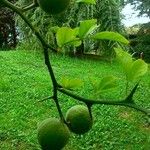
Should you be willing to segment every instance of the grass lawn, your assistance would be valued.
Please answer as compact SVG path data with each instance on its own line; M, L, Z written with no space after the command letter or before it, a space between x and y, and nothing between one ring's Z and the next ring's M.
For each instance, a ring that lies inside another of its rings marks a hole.
M49 100L42 102L38 102L39 100L52 95L52 88L50 79L48 75L47 69L44 63L42 54L34 52L16 51L0 51L0 150L36 150L40 149L37 140L37 124L41 121L49 117L58 117L55 105L53 101ZM150 129L147 124L147 119L143 114L132 109L116 106L94 105L92 110L93 110L94 124L91 131L81 136L73 134L72 135L69 142L63 150L150 150ZM118 77L118 86L116 89L109 91L102 96L102 97L114 100L125 98L125 80L121 68L116 62L110 63L102 61L98 61L86 60L53 55L50 57L52 61L52 65L57 79L60 81L62 77L75 78L81 78L84 82L84 86L76 91L78 94L87 97L91 97L91 89L90 78L93 77L99 79L104 76L112 74ZM134 97L136 100L137 104L146 108L150 108L150 69L142 80L137 92ZM72 106L80 103L66 96L59 94L60 103L64 114Z

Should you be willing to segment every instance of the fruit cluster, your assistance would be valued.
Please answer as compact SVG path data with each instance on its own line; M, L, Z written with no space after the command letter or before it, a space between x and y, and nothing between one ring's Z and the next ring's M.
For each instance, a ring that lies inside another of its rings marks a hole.
M87 132L91 129L92 125L92 120L91 116L87 107L83 105L76 105L72 107L67 111L65 121L66 119L66 123L65 124L62 120L55 118L49 118L41 122L38 127L38 139L39 143L41 146L42 150L61 150L67 143L69 139L70 135L70 131L77 134L83 134Z

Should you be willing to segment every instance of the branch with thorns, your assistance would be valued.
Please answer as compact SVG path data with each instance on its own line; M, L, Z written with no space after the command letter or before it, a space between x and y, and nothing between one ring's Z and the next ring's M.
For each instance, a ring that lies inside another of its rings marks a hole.
M34 0L32 4L23 8L22 9L13 5L13 4L6 0L1 0L1 2L4 6L9 8L19 15L26 23L30 28L37 38L41 43L43 48L44 54L45 66L46 64L49 74L51 81L52 79L53 91L53 96L48 97L43 99L44 100L38 101L41 102L49 99L53 99L56 105L60 117L65 123L65 121L61 108L59 104L58 96L58 92L62 93L74 99L85 103L87 106L92 117L91 109L92 105L97 104L112 105L123 106L127 107L132 108L143 113L149 117L150 115L150 110L149 110L137 105L133 99L133 96L136 91L137 88L139 83L135 85L135 86L131 91L129 95L123 100L102 100L104 99L97 100L91 99L87 99L76 94L66 89L62 88L63 87L59 84L58 84L54 74L53 70L49 56L49 52L48 49L52 49L51 50L56 52L57 50L50 45L46 43L46 42L41 35L33 26L23 13L23 12L38 6L37 1L38 0Z

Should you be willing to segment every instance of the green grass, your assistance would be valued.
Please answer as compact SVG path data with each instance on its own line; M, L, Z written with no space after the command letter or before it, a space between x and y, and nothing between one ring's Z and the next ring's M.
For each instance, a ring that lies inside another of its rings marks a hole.
M37 102L44 98L52 95L52 88L51 81L48 74L46 66L45 66L42 54L34 52L16 51L1 51L0 54L0 128L0 150L36 150L40 149L37 140L37 124L41 121L49 117L58 117L58 115L54 102L50 100L42 102ZM93 105L93 109L94 124L92 130L84 135L80 136L73 134L72 135L68 144L65 148L65 150L150 150L150 129L147 125L146 118L143 114L132 109L116 106ZM85 83L83 87L77 90L77 94L87 97L91 97L91 85L89 83L91 76L99 79L106 75L114 74L119 78L118 83L119 84L117 88L108 92L103 95L104 98L114 99L115 100L124 98L125 94L125 83L123 74L119 65L115 62L111 63L100 61L85 60L81 59L56 56L55 54L50 57L52 61L52 65L58 81L60 81L62 77L77 78L81 78ZM149 97L150 99L150 69L149 71L142 80L137 92L134 97L137 103L138 104L146 108L150 108ZM64 114L72 106L79 103L78 102L64 95L60 94L59 95L60 104Z

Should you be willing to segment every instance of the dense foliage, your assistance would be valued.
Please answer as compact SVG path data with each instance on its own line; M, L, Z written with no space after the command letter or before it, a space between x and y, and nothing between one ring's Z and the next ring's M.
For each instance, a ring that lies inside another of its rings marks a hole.
M15 47L17 44L17 30L15 24L14 13L7 8L5 8L2 6L0 6L0 48L8 48ZM11 2L14 2L14 0L11 0Z
M55 39L54 26L65 26L73 28L77 27L79 25L80 21L88 19L93 19L91 18L97 19L99 25L98 31L114 31L121 32L122 30L120 11L121 7L120 6L120 0L98 0L96 1L96 5L81 3L77 3L73 0L72 0L70 5L66 11L61 14L57 15L49 15L44 12L38 7L34 9L27 12L26 13L27 17L32 21L33 25L39 29L41 34L44 35L45 39L51 44L55 46ZM36 49L40 46L35 42L35 38L30 29L26 27L25 23L18 17L15 19L17 20L17 24L21 32L21 38L25 40L24 41L23 44L21 41L21 46L25 48L31 48L31 44L32 45L32 49ZM92 50L90 49L95 49L98 53L103 55L104 54L111 55L111 51L113 43L105 41L106 42L100 42L94 43L91 41L84 41L86 44L85 50L86 52ZM20 0L16 3L20 6L22 6L28 4L28 0Z
M139 32L138 30L137 34L134 35L136 36L132 39L132 43L134 44L131 45L135 53L135 56L140 57L141 53L143 58L143 59L147 61L148 62L150 62L150 22L148 23L147 23L140 25Z

